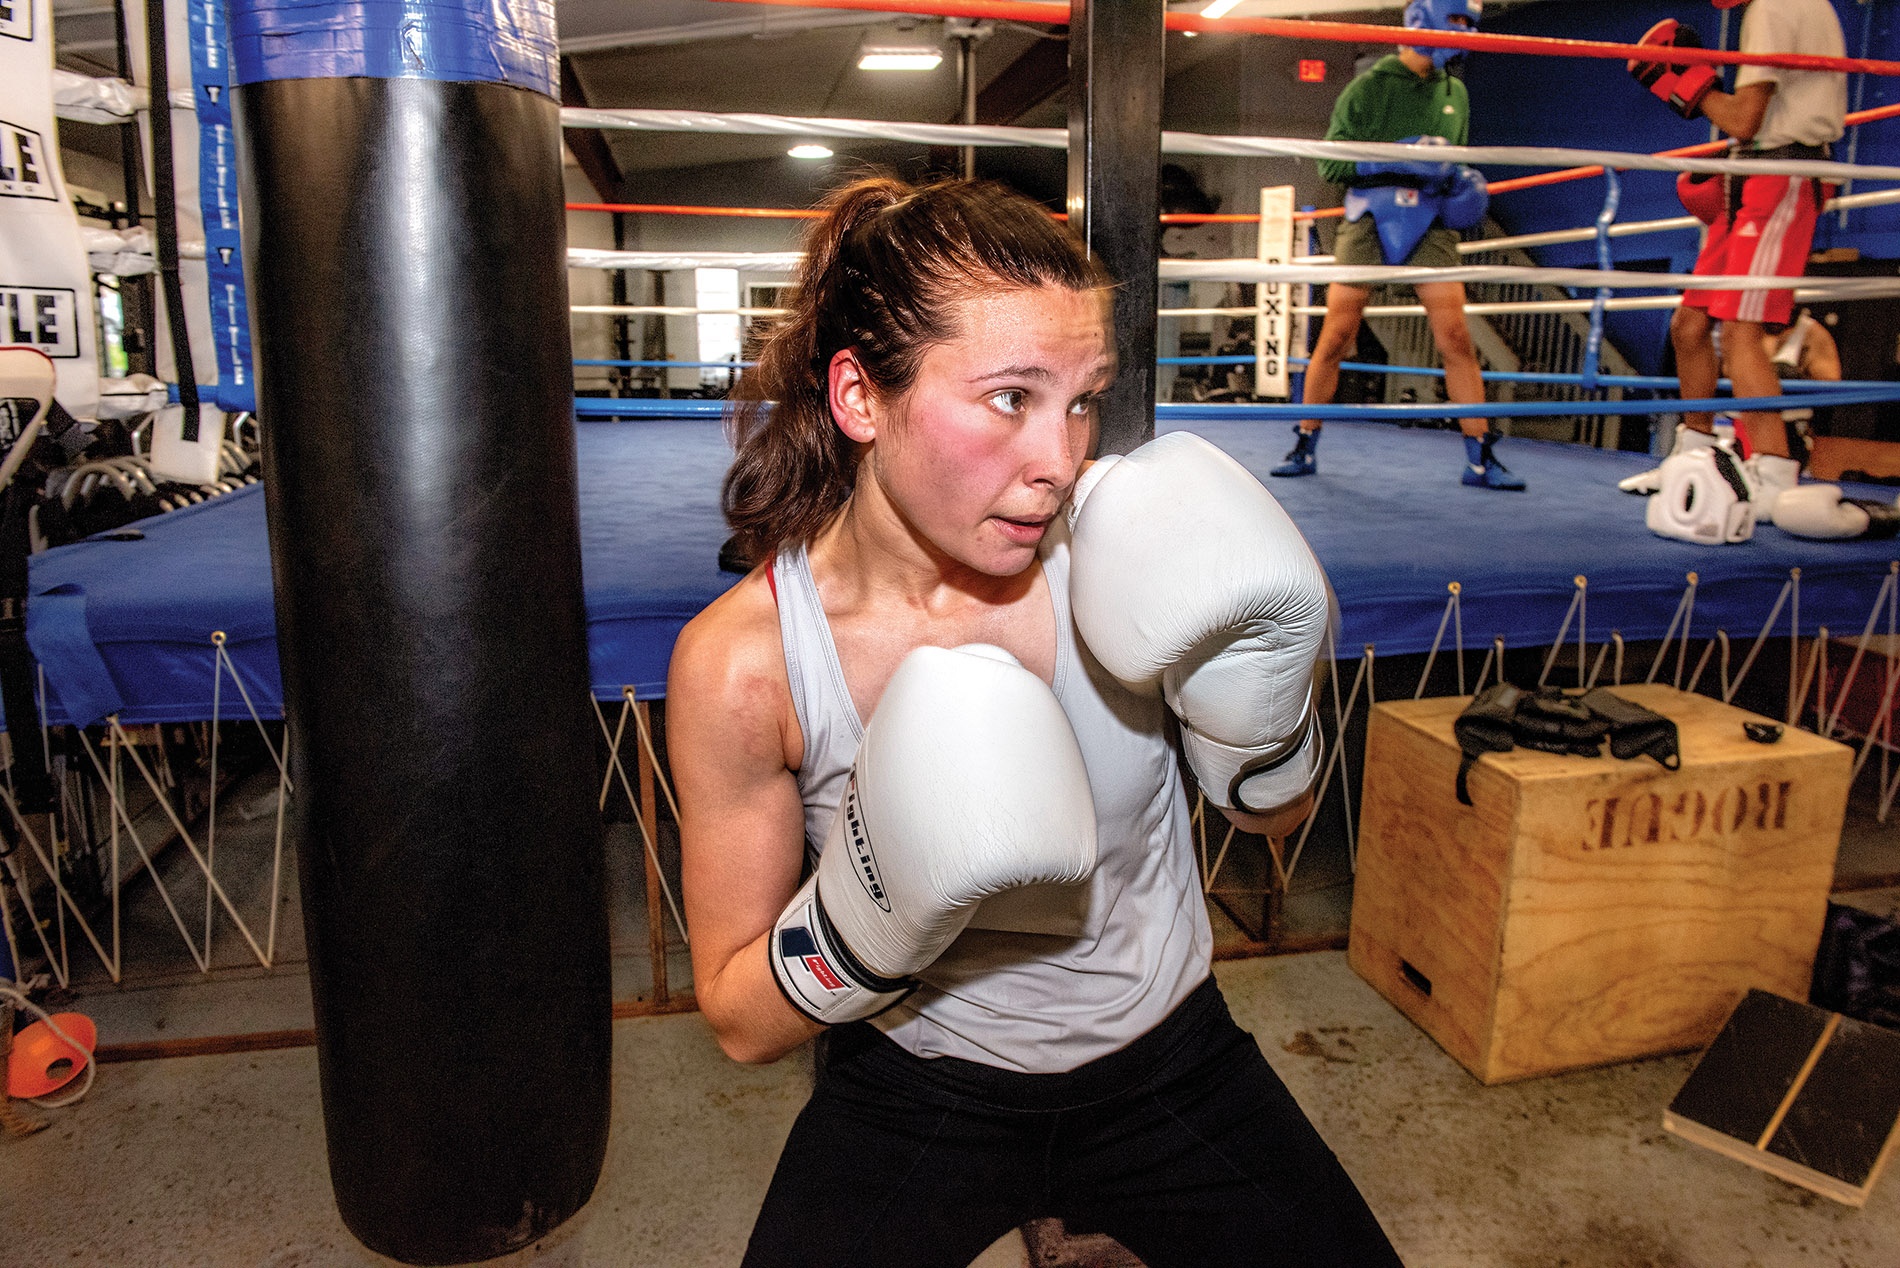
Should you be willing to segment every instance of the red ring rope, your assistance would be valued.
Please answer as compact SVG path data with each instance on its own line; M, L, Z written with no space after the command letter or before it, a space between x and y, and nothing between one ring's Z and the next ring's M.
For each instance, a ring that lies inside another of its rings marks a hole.
M616 213L636 213L782 219L818 218L822 213L816 209L801 208L724 207L639 203L565 203L566 211Z
M1633 44L1507 35L1482 32L1447 32L1378 25L1267 18L1206 18L1196 14L1167 13L1164 21L1167 29L1192 32L1258 34L1317 41L1456 48L1465 51L1624 60L1655 60L1656 49ZM728 3L900 13L946 17L1003 19L1046 25L1068 25L1069 5L1028 0L721 0ZM1677 46L1668 52L1671 63L1768 66L1792 69L1900 76L1900 62L1794 54L1746 54L1731 51Z

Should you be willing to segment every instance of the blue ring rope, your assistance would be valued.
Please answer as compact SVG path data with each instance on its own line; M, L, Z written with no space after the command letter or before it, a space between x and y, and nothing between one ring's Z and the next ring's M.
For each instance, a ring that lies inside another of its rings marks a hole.
M1400 421L1466 418L1562 417L1584 415L1635 416L1724 410L1774 412L1792 408L1869 404L1900 400L1900 382L1848 386L1838 385L1793 397L1685 400L1537 402L1471 404L1375 405L1230 404L1162 403L1156 407L1157 417L1165 421L1301 420L1310 418L1325 421ZM716 399L577 397L575 403L576 414L583 417L722 417L728 402Z
M585 367L750 369L757 362L577 359L572 364ZM1582 375L1557 373L1485 371L1485 382L1571 386L1584 386ZM1674 377L1597 375L1596 387L1678 391L1680 382ZM1340 370L1396 376L1443 379L1443 369L1373 363L1341 362ZM1892 386L1884 381L1826 381L1792 380L1783 383L1784 390L1795 395L1832 389ZM1157 358L1158 366L1232 366L1253 365L1256 359L1250 355ZM1309 358L1288 358L1290 366L1309 365ZM1726 391L1730 386L1730 380L1722 379L1719 386Z

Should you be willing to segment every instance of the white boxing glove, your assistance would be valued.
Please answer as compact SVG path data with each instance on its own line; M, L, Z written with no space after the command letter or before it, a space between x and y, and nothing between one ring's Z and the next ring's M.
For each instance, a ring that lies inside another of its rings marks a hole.
M1131 689L1151 689L1156 682L1182 725L1184 750L1209 800L1222 807L1257 814L1287 806L1313 786L1322 755L1317 709L1318 672L1334 617L1332 596L1323 569L1290 518L1252 473L1207 441L1190 433L1171 433L1121 457L1104 458L1083 475L1072 502L1071 605L1080 635L1100 663Z
M1866 537L1893 537L1900 528L1900 508L1885 503L1845 498L1840 486L1832 484L1802 485L1781 494L1774 506L1773 523L1785 532L1801 537L1821 539L1844 539Z
M992 893L1028 885L1076 883L1091 874L1097 857L1093 799L1079 747L1064 711L1047 685L1000 648L974 645L954 650L923 646L907 655L886 688L860 744L846 792L813 875L780 914L770 940L772 971L789 1002L816 1021L832 1024L871 1017L899 1002L918 985L910 976L931 965L964 929L978 904Z

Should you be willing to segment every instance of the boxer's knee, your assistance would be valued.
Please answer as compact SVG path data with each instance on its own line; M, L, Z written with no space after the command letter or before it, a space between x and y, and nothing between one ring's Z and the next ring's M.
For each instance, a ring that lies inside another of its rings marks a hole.
M1671 319L1670 330L1671 339L1679 357L1686 352L1692 353L1708 345L1711 339L1712 323L1706 312L1701 309L1684 306L1677 309Z
M1446 322L1435 328L1434 333L1440 355L1447 369L1463 366L1476 366L1478 362L1477 352L1468 328L1461 315L1457 322Z

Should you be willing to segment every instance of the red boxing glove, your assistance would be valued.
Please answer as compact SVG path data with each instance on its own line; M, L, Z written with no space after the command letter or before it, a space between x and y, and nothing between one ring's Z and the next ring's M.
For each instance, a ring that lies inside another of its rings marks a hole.
M1677 65L1633 59L1627 62L1628 72L1653 94L1686 119L1694 119L1701 114L1702 103L1717 84L1719 76L1715 67L1704 64ZM1664 19L1651 28L1637 43L1659 49L1681 48L1702 48L1703 44L1695 30L1672 19Z
M1683 172L1677 177L1677 192L1684 209L1711 227L1727 215L1727 189L1723 178L1714 174Z

